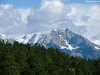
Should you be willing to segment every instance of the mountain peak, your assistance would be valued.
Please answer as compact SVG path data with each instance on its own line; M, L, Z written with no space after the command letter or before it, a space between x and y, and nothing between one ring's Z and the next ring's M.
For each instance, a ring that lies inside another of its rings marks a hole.
M47 48L51 47L55 48L59 48L61 52L64 52L72 56L77 56L88 59L89 58L95 59L96 58L100 57L100 48L96 45L91 42L87 39L82 36L77 34L73 32L68 28L56 28L58 29L54 29L48 32L29 34L21 36L16 37L16 36L12 38L9 38L5 35L0 35L0 38L4 40L7 40L12 43L15 41L19 41L17 42L26 44L29 43L29 44L34 45L36 42L39 43Z
M50 30L53 31L64 31L62 32L67 31L72 31L68 28L58 28Z

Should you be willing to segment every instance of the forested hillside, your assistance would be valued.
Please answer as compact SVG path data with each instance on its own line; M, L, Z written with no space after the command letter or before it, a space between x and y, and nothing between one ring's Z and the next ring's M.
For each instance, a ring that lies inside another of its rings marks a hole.
M15 41L13 45L12 45L9 43L0 42L0 75L100 75L100 59L94 60L87 60L76 57L70 57L70 56L60 52L59 49L50 48L46 49L44 46L40 46L40 45L36 43L34 46L32 46L29 44L27 44L27 45L16 42Z

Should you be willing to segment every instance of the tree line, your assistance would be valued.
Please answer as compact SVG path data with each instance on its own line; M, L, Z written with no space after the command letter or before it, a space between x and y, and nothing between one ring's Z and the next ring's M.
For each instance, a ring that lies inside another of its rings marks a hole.
M29 44L24 44L16 42L12 43L14 44L7 43L9 42L5 43L3 42L5 41L0 42L0 75L100 75L100 58L99 58L95 60L88 59L88 60L83 59L78 57L69 56L69 55L59 51L59 49L50 48L46 48L37 43L32 46Z

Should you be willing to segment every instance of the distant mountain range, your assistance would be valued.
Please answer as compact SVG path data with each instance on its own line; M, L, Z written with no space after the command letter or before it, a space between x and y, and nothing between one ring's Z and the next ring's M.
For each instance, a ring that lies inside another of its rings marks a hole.
M56 29L46 32L33 34L21 35L23 36L10 37L2 34L0 35L0 39L5 41L5 42L7 41L11 43L15 42L13 41L18 41L20 43L26 44L28 43L32 45L36 44L34 43L39 43L47 48L51 47L55 48L59 48L61 52L64 52L70 55L71 56L76 56L87 59L89 58L91 59L95 59L99 57L100 57L100 46L97 45L93 43L87 39L82 36L71 31L70 29L66 28L59 28L61 29Z

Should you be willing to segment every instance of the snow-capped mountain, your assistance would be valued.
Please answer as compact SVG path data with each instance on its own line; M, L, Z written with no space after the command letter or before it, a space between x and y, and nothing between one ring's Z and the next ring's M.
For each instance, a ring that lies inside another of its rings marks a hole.
M45 33L46 32L33 34L27 34L27 35L12 37L14 38L3 36L5 35L0 35L0 38L6 41L8 40L9 42L13 43L14 41L18 41L20 43L26 44L28 43L32 45L34 45L36 42L39 43L47 48L51 47L55 48L59 48L61 52L63 52L67 53L72 56L78 56L82 58L88 59L89 58L94 59L100 57L100 47L97 45L91 42L87 39L82 36L75 33L70 30L71 29L65 28L67 29L63 28L59 28L61 29L55 29Z
M2 34L0 34L0 39L2 39L6 41L8 40L8 37L6 35Z

